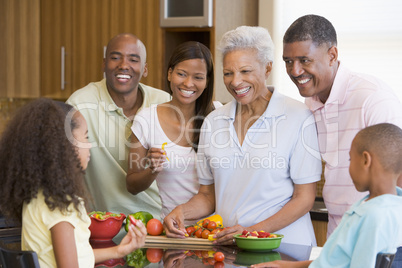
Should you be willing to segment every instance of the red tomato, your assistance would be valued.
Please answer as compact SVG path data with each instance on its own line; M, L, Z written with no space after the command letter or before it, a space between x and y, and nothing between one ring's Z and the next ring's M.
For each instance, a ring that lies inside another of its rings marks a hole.
M214 258L209 257L207 260L208 260L208 264L210 265L214 265L216 261Z
M224 266L225 266L223 262L217 262L214 264L214 268L224 268Z
M201 252L203 258L207 260L209 257L208 251L204 250Z
M190 226L186 228L186 232L191 236L194 235L195 231L196 231L195 227L191 226Z
M207 239L208 239L208 235L210 234L210 231L206 229L202 231L202 238Z
M215 234L220 232L221 231L223 230L219 228L215 229L214 228L211 232L211 234Z
M224 261L225 257L223 253L221 252L217 252L214 254L214 258L217 262L221 262Z
M163 256L163 251L162 249L154 248L148 248L146 252L146 256L149 262L150 261L152 263L156 263L160 262Z
M199 250L195 250L194 253L197 257L202 258L202 252Z
M202 227L207 228L208 225L210 221L209 219L205 219L203 222Z
M203 231L201 228L199 229L195 232L195 236L199 238L203 237L202 236L202 231Z
M216 222L212 221L210 221L207 226L207 229L213 230L216 229L217 225Z
M147 230L148 234L155 236L161 235L163 231L163 226L161 222L157 219L153 219L149 220L146 227L147 227Z

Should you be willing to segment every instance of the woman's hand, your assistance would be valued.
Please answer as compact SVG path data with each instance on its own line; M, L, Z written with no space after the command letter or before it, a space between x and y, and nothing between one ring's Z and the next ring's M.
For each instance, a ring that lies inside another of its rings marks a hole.
M185 238L186 230L185 232L184 218L181 206L178 206L173 210L164 218L163 223L164 228L167 237L178 238Z
M218 239L213 242L213 243L217 245L236 245L235 240L233 236L236 234L241 234L245 227L244 227L240 225L234 225L236 226L226 228L222 231L219 232L214 236Z
M159 148L150 148L147 153L146 157L148 160L149 167L152 171L153 173L155 172L159 172L163 170L163 165L166 160L166 155L165 151Z
M185 267L184 264L184 259L187 257L183 250L179 249L169 249L164 252L163 257L164 268L177 267Z

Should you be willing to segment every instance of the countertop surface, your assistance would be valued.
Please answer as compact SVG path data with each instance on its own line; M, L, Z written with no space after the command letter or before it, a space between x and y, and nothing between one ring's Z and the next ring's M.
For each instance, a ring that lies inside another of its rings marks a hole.
M313 220L322 221L328 221L328 210L326 209L325 204L322 198L318 197L317 197L313 206L312 210L310 210L311 219Z
M253 264L281 259L284 260L309 260L313 247L309 246L281 243L280 248L265 252L253 252L242 250L235 246L225 247L221 246L207 247L200 247L198 250L196 246L187 246L183 245L179 247L176 245L160 247L150 244L146 244L144 248L137 250L134 254L137 258L136 262L137 266L133 265L129 258L114 260L110 260L106 262L96 265L96 267L189 267L193 268L200 267L247 267ZM216 264L213 258L213 254L218 251L224 253L225 257L224 262ZM92 243L93 247L102 247L102 242ZM114 241L110 241L108 246L113 245Z

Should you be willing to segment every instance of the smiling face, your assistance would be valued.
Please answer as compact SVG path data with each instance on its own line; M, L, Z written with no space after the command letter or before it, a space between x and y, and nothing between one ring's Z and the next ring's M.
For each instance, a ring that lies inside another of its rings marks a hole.
M285 62L287 72L290 78L298 88L300 93L304 97L309 97L318 96L323 103L328 99L338 66L337 55L337 50L336 46L329 47L325 43L317 47L311 40L307 41L303 41L290 43L284 43L283 52L283 59Z
M225 85L229 93L236 99L238 103L245 105L253 102L257 99L265 96L268 91L265 82L271 72L272 64L270 63L266 66L260 63L257 56L257 52L254 50L247 49L245 50L237 50L229 52L223 57L223 76Z
M90 151L91 145L88 141L88 129L86 121L80 112L75 112L73 120L75 120L77 127L72 130L72 135L73 133L76 148L77 152L81 165L81 166L84 171L87 167L90 159Z
M207 85L207 67L205 61L202 59L190 59L181 62L175 65L174 69L169 69L168 74L168 79L172 93L172 97L173 101L178 101L182 103L192 103L196 101L198 97L202 94Z
M145 48L142 43L134 35L124 34L116 37L109 42L104 61L104 69L106 80L108 90L118 94L127 94L137 90L139 81L141 80L142 76L147 77L146 53Z

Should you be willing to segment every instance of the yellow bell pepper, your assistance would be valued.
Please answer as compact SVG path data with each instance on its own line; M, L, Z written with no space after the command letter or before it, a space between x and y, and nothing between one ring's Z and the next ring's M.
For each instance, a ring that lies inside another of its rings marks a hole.
M209 219L210 221L214 221L217 225L218 228L222 228L223 226L223 221L221 216L217 214L215 214L213 215L208 217L201 220L197 222L196 226L202 226L203 222L205 219ZM196 228L197 230L197 227Z

